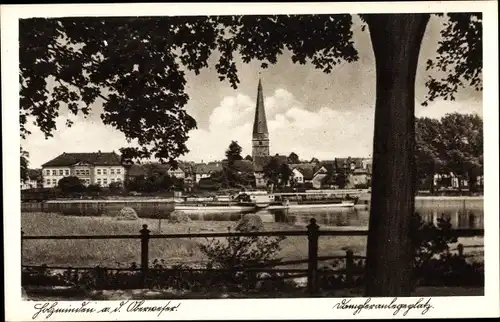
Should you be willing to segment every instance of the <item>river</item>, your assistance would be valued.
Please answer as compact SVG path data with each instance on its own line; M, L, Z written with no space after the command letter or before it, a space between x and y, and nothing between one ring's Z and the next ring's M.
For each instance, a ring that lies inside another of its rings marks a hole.
M415 201L415 208L424 220L436 223L437 219L443 216L450 217L453 228L466 229L483 229L484 206L482 197L417 197ZM288 222L300 225L306 225L314 217L319 225L332 226L367 227L369 218L369 200L363 197L354 208L316 209L306 209L283 211L273 211L263 210L258 213L265 222ZM141 218L167 218L173 209L173 203L160 201L150 202L137 201L133 202L112 202L101 201L90 203L65 203L47 204L44 208L36 204L22 203L22 212L43 212L62 213L67 215L88 216L104 216L118 212L125 206L134 208ZM215 214L205 214L189 215L194 220L217 221L238 220L242 214L229 214L217 213Z

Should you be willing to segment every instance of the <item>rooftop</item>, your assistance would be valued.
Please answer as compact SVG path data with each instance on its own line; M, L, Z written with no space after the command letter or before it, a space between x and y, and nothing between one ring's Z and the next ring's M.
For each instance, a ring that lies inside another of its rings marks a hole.
M85 163L93 165L121 165L121 157L114 152L102 152L98 152L84 153L67 153L65 152L53 159L49 161L42 165L42 167L69 166L71 166L80 163Z

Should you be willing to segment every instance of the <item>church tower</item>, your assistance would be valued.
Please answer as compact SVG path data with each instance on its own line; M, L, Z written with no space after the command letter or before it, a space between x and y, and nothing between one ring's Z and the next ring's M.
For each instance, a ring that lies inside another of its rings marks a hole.
M259 79L257 95L256 109L255 114L253 129L252 142L252 156L254 164L258 166L262 166L262 163L266 161L270 155L269 146L269 137L266 118L263 95L261 80Z

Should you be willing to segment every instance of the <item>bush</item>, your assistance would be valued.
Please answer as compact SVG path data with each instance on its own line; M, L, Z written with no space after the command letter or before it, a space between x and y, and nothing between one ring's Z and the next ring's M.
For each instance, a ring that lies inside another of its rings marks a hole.
M168 222L173 224L180 223L188 223L192 221L189 216L185 213L179 211L175 211L174 209L174 211L170 213L168 218Z
M125 207L120 210L119 216L115 217L119 220L135 220L139 219L139 218L136 211L133 208L129 207Z
M457 238L451 235L452 225L449 217L444 216L437 219L437 225L428 222L424 222L418 214L414 215L412 224L414 233L412 239L414 246L414 286L420 285L433 286L463 286L467 285L484 286L484 263L468 263L465 257L455 254L451 254L449 245L458 242Z
M109 184L109 191L112 193L119 193L123 191L123 187L122 183L118 182L113 182Z
M263 229L263 222L260 216L259 216L255 214L245 214L242 219L237 223L236 230L242 232L246 232L259 231Z
M273 237L267 236L231 236L224 240L214 238L206 244L200 244L201 251L208 257L210 267L227 270L225 277L225 284L229 289L237 291L255 291L263 287L269 287L269 284L273 284L275 288L290 286L290 282L287 282L279 278L284 274L272 273L263 273L244 271L240 270L244 268L256 268L261 267L265 264L278 263L281 259L275 258L281 248L280 243L286 238L283 236ZM266 283L262 283L263 278L267 279L270 283ZM281 286L276 285L277 282ZM247 229L242 227L241 229Z
M100 186L97 184L90 184L86 189L87 193L92 196L96 196L100 194L102 190Z
M83 193L85 191L85 187L82 181L77 177L73 176L68 176L70 177L65 177L59 180L58 183L58 187L64 195L67 195Z

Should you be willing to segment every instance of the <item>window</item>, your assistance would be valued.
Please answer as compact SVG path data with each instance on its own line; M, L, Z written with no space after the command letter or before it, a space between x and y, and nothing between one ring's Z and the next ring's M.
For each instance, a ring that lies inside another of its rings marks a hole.
M53 185L57 185L57 179L52 179L52 183Z
M116 169L116 174L121 174L121 169Z
M106 175L107 174L107 170L105 169L103 169L102 172L103 175Z
M85 174L86 176L90 176L90 170L85 170Z
M46 170L46 175L50 176L50 170Z
M114 183L115 181L114 177L113 179L112 177L110 180L111 183Z
M97 180L97 184L101 185L101 180L99 177Z
M110 174L113 175L114 173L114 169L110 169Z
M107 185L107 180L105 177L103 180L103 185Z
M121 178L117 178L116 180L117 182L121 182Z
M65 170L65 175L68 176L69 174L69 170Z
M50 185L51 184L51 180L49 179L47 179L46 182L47 185Z
M97 169L97 175L101 175L101 169Z
M64 175L64 170L59 170L59 175L62 176Z
M52 175L55 176L57 175L57 170L52 170Z
M77 176L81 175L80 174L80 170L75 170L76 177Z

